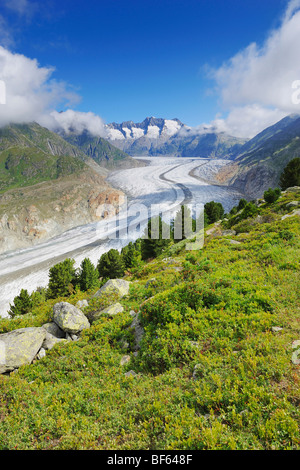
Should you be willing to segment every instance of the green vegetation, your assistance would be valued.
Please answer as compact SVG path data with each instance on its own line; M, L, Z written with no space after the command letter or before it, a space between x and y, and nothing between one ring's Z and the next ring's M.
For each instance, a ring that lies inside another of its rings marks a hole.
M100 259L97 266L98 271L101 277L105 279L114 279L124 276L125 268L122 257L118 250L112 249L103 254Z
M171 232L170 227L165 224L160 216L158 217L154 217L149 221L145 232L144 237L141 242L141 255L143 260L145 260L159 256L170 244L170 238Z
M44 358L20 369L9 376L0 375L0 449L70 449L233 450L300 450L300 444L300 369L292 362L293 342L300 339L299 312L300 222L289 203L300 199L300 192L286 192L275 203L242 203L238 212L227 216L221 224L209 226L211 235L206 235L204 248L199 251L186 251L186 240L168 244L160 254L149 262L140 261L131 268L127 265L126 279L132 281L129 295L121 300L125 311L113 317L103 315L82 333L79 341L55 345ZM0 320L0 333L28 326L39 326L51 320L53 304L64 299L73 304L84 298L90 302L88 309L94 309L100 300L91 298L97 287L87 292L76 289L68 295L46 300L31 309L30 313ZM138 354L134 355L134 347L131 310L139 312L144 331ZM130 363L122 366L120 362L124 354L131 355ZM237 234L223 236L220 231L229 227ZM124 374L133 369L137 375L128 377Z
M296 186L300 186L300 158L298 157L293 159L292 159L285 168L280 177L280 185L283 190L287 189L287 188Z
M50 269L49 274L49 282L47 292L47 298L52 299L61 296L65 296L69 295L73 292L76 282L76 278L74 265L75 261L70 259L66 259L66 260L62 262L57 264Z
M281 192L279 188L274 188L276 189L269 188L268 190L264 192L264 200L268 203L273 203L278 200L281 194Z
M12 318L16 315L21 315L25 314L29 312L33 306L33 303L29 294L27 290L26 289L22 289L19 295L14 298L13 305L10 306L10 310L9 313Z
M223 204L212 201L210 202L205 204L204 208L205 212L205 221L207 225L214 223L223 218L224 214L224 210L222 205Z

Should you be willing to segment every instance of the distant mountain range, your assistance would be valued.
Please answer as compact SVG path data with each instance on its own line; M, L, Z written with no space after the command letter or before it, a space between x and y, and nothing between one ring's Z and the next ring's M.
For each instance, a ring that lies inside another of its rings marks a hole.
M246 140L230 136L225 133L221 133L212 128L192 128L184 124L178 119L166 119L149 117L139 124L132 121L127 121L120 124L115 123L107 124L106 129L107 133L106 137L108 141L118 148L132 156L140 156L144 155L153 156L171 155L181 157L225 158L231 158L242 146Z

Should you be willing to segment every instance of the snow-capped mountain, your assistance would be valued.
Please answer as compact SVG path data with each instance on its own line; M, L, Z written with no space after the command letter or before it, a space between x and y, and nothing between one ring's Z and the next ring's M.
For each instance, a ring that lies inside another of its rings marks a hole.
M177 119L168 120L160 118L148 117L141 123L135 123L131 121L124 122L120 124L115 123L109 124L106 127L108 140L112 141L117 141L136 140L144 137L148 139L167 139L177 134L180 129L185 126Z
M116 147L132 156L145 155L155 156L164 155L169 155L187 157L231 157L245 141L244 139L239 139L217 131L212 128L202 126L198 128L192 128L184 124L178 119L166 119L149 117L140 123L135 123L131 121L124 122L120 124L114 123L105 125L106 134L105 138Z

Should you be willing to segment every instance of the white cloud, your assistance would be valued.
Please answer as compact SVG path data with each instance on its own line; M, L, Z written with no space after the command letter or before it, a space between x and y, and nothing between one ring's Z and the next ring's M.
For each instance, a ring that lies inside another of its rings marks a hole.
M292 83L300 78L300 0L292 0L288 5L284 16L278 29L272 31L265 42L261 47L254 43L238 53L218 69L213 72L213 77L216 82L216 89L220 96L223 107L229 113L227 118L223 119L219 118L213 123L225 128L234 135L251 137L264 128L274 123L279 119L290 113L300 113L300 106L295 104L292 99L293 94Z
M90 132L93 136L106 136L106 131L104 121L97 115L91 112L81 112L68 109L67 111L61 112L54 111L50 114L54 121L48 125L54 130L63 129L67 133L71 131L74 131L78 133L81 133L86 130Z
M28 58L23 55L14 53L0 46L0 80L4 81L6 86L6 105L0 105L0 126L12 123L36 121L45 124L52 121L50 113L59 105L78 102L79 97L69 89L68 85L63 82L58 82L52 78L54 68L50 67L41 67L35 59Z

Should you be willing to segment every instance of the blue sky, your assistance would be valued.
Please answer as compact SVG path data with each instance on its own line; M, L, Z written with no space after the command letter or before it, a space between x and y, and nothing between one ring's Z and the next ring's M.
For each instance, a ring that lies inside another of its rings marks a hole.
M38 61L39 67L55 67L50 79L65 83L67 88L80 96L80 102L72 104L72 109L83 112L92 112L100 116L106 122L130 120L139 122L147 116L178 118L188 125L195 126L213 121L218 113L226 113L231 109L222 97L224 85L215 87L216 83L210 74L211 69L220 71L224 63L253 43L262 46L273 31L279 30L284 13L290 3L286 0L103 0L45 0L41 2L34 0L2 0L0 8L0 34L1 44L13 54L17 53ZM61 103L56 110L65 109Z

